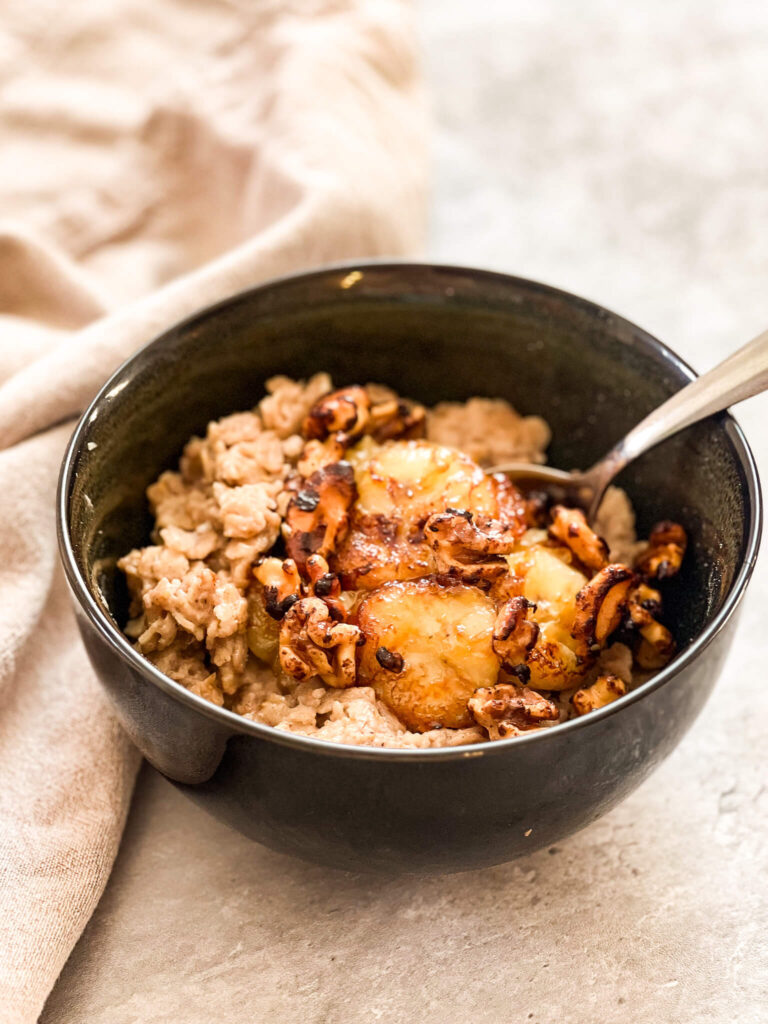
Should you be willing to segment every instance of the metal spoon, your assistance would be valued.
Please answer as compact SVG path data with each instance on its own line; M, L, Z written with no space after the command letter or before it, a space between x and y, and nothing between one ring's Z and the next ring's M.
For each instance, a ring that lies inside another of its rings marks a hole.
M542 486L547 489L568 492L587 508L588 520L593 521L608 486L621 470L636 458L675 433L704 418L768 389L768 331L762 333L721 363L680 390L638 424L599 461L586 471L567 472L544 466L518 462L506 463L489 468L487 473L503 473L522 485Z

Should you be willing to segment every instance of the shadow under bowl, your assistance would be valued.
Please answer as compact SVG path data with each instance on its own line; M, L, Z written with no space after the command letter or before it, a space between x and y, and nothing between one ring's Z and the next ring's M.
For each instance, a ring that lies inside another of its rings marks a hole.
M176 466L183 444L215 417L254 406L264 394L264 381L277 373L301 378L326 369L338 385L376 380L428 405L477 395L506 398L523 414L541 413L553 428L550 463L566 468L588 466L653 408L694 376L674 353L634 325L595 304L540 284L480 270L400 263L346 265L281 279L232 297L173 328L129 359L104 386L76 428L62 465L58 509L61 552L87 652L125 730L151 763L218 818L268 846L337 867L361 870L455 871L502 862L562 839L597 818L633 790L680 741L712 690L733 636L735 613L757 556L762 505L754 461L737 423L726 413L689 428L638 460L620 479L635 505L640 536L662 517L683 522L691 541L682 572L665 589L666 618L678 641L679 654L667 668L617 702L589 716L528 736L497 743L422 751L350 747L286 734L211 705L160 673L133 649L120 630L127 617L127 592L115 560L134 547L147 544L152 525L144 490L163 470Z

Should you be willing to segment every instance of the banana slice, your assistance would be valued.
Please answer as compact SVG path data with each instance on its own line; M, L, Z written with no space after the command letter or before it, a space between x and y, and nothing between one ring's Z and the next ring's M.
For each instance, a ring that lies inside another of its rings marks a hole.
M493 602L477 588L460 584L443 585L432 578L387 583L366 597L358 610L358 624L365 639L358 675L359 684L373 686L381 700L412 730L423 732L439 727L462 728L473 723L466 703L477 688L495 685L501 662L493 649L493 631L496 614Z
M423 528L428 516L452 508L503 521L506 528L523 533L525 505L518 491L505 480L489 477L467 456L450 448L418 440L397 441L381 445L366 437L346 454L354 469L358 497L352 510L349 530L331 559L332 569L340 575L345 589L373 590L387 581L419 578L436 571L434 555L424 538Z

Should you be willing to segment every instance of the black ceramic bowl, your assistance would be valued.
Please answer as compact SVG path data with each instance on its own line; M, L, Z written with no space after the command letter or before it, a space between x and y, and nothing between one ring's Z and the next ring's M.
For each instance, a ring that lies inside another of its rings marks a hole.
M729 414L710 419L673 438L633 465L620 481L635 503L641 535L660 517L682 521L692 539L682 572L666 590L666 607L681 653L654 679L596 713L549 730L492 744L423 751L360 748L292 736L217 708L164 676L134 651L119 629L126 619L127 595L115 559L148 540L150 524L144 488L177 460L184 442L214 417L256 405L266 378L279 373L300 377L328 369L337 384L377 380L427 404L477 395L503 396L524 413L543 413L553 427L552 464L568 468L588 466L652 408L691 379L693 373L676 355L640 329L590 302L536 283L487 272L436 266L376 264L327 269L270 283L233 297L172 329L133 356L106 383L74 432L62 469L58 503L61 551L85 645L126 731L151 763L217 817L268 846L338 867L357 869L458 870L501 862L562 839L595 819L633 790L677 744L710 695L732 639L736 610L756 561L761 519L759 486L753 459L739 428Z

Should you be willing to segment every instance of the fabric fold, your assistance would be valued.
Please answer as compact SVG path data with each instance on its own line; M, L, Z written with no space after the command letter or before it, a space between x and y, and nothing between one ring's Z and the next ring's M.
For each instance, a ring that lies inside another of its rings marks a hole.
M404 0L329 0L260 4L202 0L193 7L168 0L128 0L115 12L92 0L63 9L51 25L42 0L8 10L0 45L0 140L8 157L0 179L0 664L0 1021L33 1022L107 882L127 811L139 758L114 721L80 644L56 551L54 497L60 459L75 418L110 372L137 347L204 305L274 276L340 259L415 255L424 240L424 108L410 12ZM31 30L45 21L45 34Z

